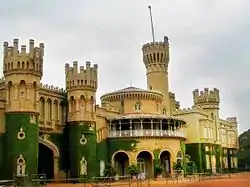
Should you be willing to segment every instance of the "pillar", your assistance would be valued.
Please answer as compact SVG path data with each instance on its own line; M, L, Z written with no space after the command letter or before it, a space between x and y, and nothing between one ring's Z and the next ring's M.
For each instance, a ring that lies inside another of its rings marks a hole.
M59 157L55 156L53 157L53 161L54 167L53 165L54 171L54 177L55 179L59 179L59 174L58 176L59 172L58 174L59 170Z

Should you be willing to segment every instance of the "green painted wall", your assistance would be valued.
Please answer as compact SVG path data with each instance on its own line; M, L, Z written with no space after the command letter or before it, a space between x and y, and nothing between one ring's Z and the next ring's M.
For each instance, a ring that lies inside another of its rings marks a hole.
M138 141L133 139L122 139L118 138L120 139L108 139L107 142L108 156L108 160L110 160L111 162L112 155L116 152L120 150L128 151L132 151L136 150L137 145Z
M186 144L186 154L187 154L191 157L191 161L195 162L196 165L198 170L200 171L204 170L205 167L206 169L205 155L203 150L202 149L202 145L199 143L194 143L190 144Z
M0 134L0 180L6 179L5 178L5 134Z
M6 178L9 179L13 178L13 174L16 174L17 165L16 162L20 154L22 154L26 162L26 173L30 174L35 173L37 173L38 143L38 132L39 132L37 124L30 123L30 118L28 114L26 113L8 113L10 114L6 114L6 143L7 147L6 170ZM22 140L18 140L17 135L21 128L22 128L25 133L25 138Z
M98 175L99 173L99 163L97 157L97 141L95 131L93 131L89 130L89 124L80 125L77 123L73 123L69 124L69 134L70 166L70 176L73 177L80 177L80 162L83 156L87 162L88 173L88 177L93 177ZM85 145L81 145L80 140L83 134L87 140L87 142Z

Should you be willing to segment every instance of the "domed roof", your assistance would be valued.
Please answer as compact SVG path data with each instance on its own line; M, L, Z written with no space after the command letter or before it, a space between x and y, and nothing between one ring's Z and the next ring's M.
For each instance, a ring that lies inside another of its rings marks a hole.
M140 93L144 93L153 94L160 95L162 97L163 95L159 92L152 90L143 89L135 87L130 86L122 89L117 90L113 92L108 93L101 96L101 99L107 96L119 94L136 93L134 92Z

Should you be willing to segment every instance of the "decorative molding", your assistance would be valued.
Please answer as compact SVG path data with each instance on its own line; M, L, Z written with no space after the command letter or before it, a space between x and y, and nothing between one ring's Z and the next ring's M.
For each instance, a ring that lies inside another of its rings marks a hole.
M85 145L87 143L87 139L85 138L84 133L80 139L80 143L81 145Z
M20 141L21 140L25 139L26 136L24 130L23 132L23 128L21 127L17 135L17 137Z

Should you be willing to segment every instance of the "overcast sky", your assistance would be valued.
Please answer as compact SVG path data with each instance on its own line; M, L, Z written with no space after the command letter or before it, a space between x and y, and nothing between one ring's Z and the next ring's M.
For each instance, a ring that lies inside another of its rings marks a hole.
M14 0L8 1L0 0L0 42L6 40L10 42L15 38L20 38L20 43L27 44L30 37L39 42L45 42L44 76L41 82L64 87L64 64L78 60L83 66L87 60L99 64L99 80L98 97L105 93L132 85L137 87L146 88L145 68L142 61L141 48L144 43L152 41L149 19L148 5L151 3L155 27L156 39L162 41L165 34L169 37L171 49L171 57L169 70L171 91L176 93L176 97L181 103L181 108L192 106L192 90L196 88L213 87L219 88L221 92L221 117L235 116L239 118L241 132L249 128L250 96L250 72L250 51L250 3L246 0L125 0L45 0L41 1L27 0ZM0 68L2 69L2 62Z

